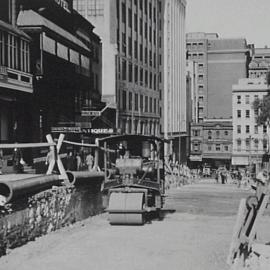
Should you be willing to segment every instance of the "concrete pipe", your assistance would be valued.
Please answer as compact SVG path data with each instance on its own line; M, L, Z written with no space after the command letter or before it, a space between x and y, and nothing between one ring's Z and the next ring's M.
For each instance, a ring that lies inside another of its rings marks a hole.
M34 193L51 187L51 186L60 184L60 182L59 175L42 175L40 176L22 179L11 181L3 181L5 180L0 181L0 195L4 201L6 203L7 203L15 199L15 198L23 196L30 193Z
M104 172L90 171L67 171L68 181L69 179L70 184L75 185L75 183L77 184L82 181L85 183L89 180L96 180L103 181L104 179Z

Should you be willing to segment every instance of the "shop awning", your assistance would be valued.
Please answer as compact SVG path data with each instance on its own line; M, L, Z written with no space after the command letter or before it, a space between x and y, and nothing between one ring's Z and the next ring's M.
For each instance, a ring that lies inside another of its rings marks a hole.
M249 165L249 158L246 156L233 156L232 159L232 165Z
M59 26L48 20L32 10L22 10L24 11L20 11L20 12L17 19L17 25L21 27L45 27L65 39L71 42L75 45L80 47L89 52L90 52L90 50L83 42L73 35Z

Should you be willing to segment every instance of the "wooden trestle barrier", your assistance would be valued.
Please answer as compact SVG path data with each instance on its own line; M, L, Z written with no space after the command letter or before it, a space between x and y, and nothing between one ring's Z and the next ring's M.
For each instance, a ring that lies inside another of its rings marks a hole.
M252 251L252 245L254 244L254 240L256 240L257 230L258 225L268 203L269 202L270 186L269 182L264 184L257 181L257 187L252 187L256 190L256 194L245 199L241 199L235 224L231 243L227 259L227 263L233 267L230 269L241 269L244 265L246 260Z

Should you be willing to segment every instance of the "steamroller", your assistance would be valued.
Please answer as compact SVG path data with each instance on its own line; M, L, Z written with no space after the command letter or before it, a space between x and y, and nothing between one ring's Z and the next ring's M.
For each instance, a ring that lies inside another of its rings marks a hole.
M106 209L108 213L110 225L142 225L145 223L147 214L151 212L159 212L163 206L165 193L164 182L164 157L163 150L164 140L154 136L136 135L121 135L104 138L99 140L99 144L104 152L104 163L105 179L102 190L108 197L108 201Z

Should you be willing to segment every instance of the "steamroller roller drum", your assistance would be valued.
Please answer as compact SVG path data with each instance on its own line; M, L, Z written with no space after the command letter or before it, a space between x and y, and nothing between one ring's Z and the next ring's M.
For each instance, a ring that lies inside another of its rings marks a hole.
M144 193L130 193L114 192L110 194L109 206L107 210L109 213L109 218L110 224L129 224L140 225L144 223L144 213L143 209L144 197Z

